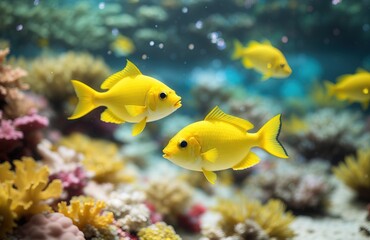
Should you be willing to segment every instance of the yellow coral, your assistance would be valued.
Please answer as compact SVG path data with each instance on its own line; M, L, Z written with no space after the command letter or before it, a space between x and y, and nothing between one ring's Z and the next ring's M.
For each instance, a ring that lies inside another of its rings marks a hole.
M121 173L124 168L124 164L123 160L119 156L118 149L117 145L109 141L93 139L79 133L75 133L61 140L60 144L66 146L79 152L83 154L84 156L83 164L86 169L94 173L94 180L100 183L106 182L115 183L125 182L129 182L133 181L133 175Z
M51 211L51 207L44 203L43 201L51 198L56 198L60 196L62 192L62 184L60 180L54 180L49 183L49 169L45 166L40 167L35 161L35 160L29 157L24 157L21 161L19 160L14 161L16 169L15 170L16 176L13 183L15 187L12 191L14 196L12 204L14 210L18 217L30 216L36 214L46 211Z
M110 74L110 70L103 60L94 58L91 54L85 53L68 52L68 53L56 57L52 56L42 56L34 60L28 74L26 81L29 83L32 90L45 96L50 100L56 102L61 100L70 99L70 97L74 96L74 91L70 80L75 79L79 80L95 88Z
M64 201L58 204L58 212L59 212L72 219L73 223L82 231L84 231L89 228L89 226L95 227L96 229L101 230L108 229L110 224L114 221L113 212L107 212L103 215L100 214L106 206L106 202L100 201L94 202L96 201L89 199L84 199L82 202L78 199L72 199L69 206Z
M0 183L0 237L3 237L6 233L10 233L12 230L16 225L14 221L16 217L16 215L12 209L11 208L12 201L11 197L9 193L12 186L12 182L9 182L5 183Z
M360 198L362 198L366 200L370 200L370 150L357 150L357 159L353 156L347 156L344 163L340 163L339 166L333 168L334 174L340 179L348 186L357 192Z
M0 164L0 236L12 231L12 229L15 225L15 221L21 218L27 217L45 211L51 211L51 207L44 203L44 200L55 197L59 197L62 192L62 184L60 180L53 180L50 184L48 169L46 166L40 167L31 157L25 157L20 160L15 160L15 173L10 170L10 164L7 162Z
M145 228L142 228L138 233L140 240L181 240L180 236L176 234L173 228L173 227L167 225L167 224L163 222L159 222L157 223L149 226Z
M8 162L3 162L5 163L0 164L0 183L6 182L8 181L13 182L14 178L15 180L15 176L14 172L10 170L11 166Z
M219 212L222 216L220 223L220 225L225 233L229 235L232 235L235 225L243 222L248 219L252 220L258 224L271 238L278 239L287 239L292 237L296 234L289 228L289 224L294 220L294 216L290 212L284 213L285 208L282 202L278 200L270 200L264 205L257 201L251 201L242 196L236 201L224 199L220 200L218 204L213 209L214 211Z

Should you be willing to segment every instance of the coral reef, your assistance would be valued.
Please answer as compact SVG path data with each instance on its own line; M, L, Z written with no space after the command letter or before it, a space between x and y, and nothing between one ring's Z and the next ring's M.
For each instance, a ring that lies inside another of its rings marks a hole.
M9 175L11 174L8 169L11 166L8 164L3 164L1 165L0 166L0 173L6 175L4 174L8 174L8 176L2 176L0 175L3 179L0 180L0 237L4 237L3 236L8 233L11 233L13 228L16 226L15 221L16 215L12 208L12 197L9 193L11 188L12 183L10 182L4 182L4 177L9 179L10 181Z
M357 151L356 157L352 155L346 157L344 162L340 163L338 166L333 168L333 173L349 187L355 191L360 198L370 202L370 179L369 175L370 171L370 151L367 149L361 149Z
M251 201L242 196L236 201L221 199L213 209L213 210L221 214L221 218L218 224L221 231L227 236L238 235L240 231L242 234L252 234L261 238L261 240L266 233L270 238L281 239L287 239L292 238L295 234L288 226L293 222L294 218L291 213L284 213L284 206L279 200L270 200L264 205L257 201ZM243 232L248 228L253 229L251 232ZM262 230L262 234L258 232Z
M146 198L145 193L137 190L118 190L120 191L115 191L110 194L108 200L107 199L108 210L113 212L116 220L116 225L124 231L127 232L138 232L141 228L146 227L150 224L150 212L145 203Z
M14 161L15 169L14 188L10 190L13 196L12 201L12 206L14 206L14 210L18 218L27 217L46 211L51 211L51 207L43 202L46 200L52 198L57 198L61 195L62 189L61 180L54 180L49 183L49 174L47 166L41 166L36 163L34 159L27 157L25 157L20 160Z
M163 215L164 219L170 222L176 222L177 217L186 211L186 209L189 205L191 200L191 194L192 192L190 186L183 182L179 180L169 179L157 179L149 182L146 191L147 198L148 202L154 206L155 211Z
M102 81L107 77L108 77L111 71L101 58L96 58L88 53L68 52L57 56L41 56L32 61L26 81L30 84L31 90L44 96L49 100L54 107L60 107L60 105L67 100L70 101L74 96L74 91L70 80L75 79L81 81L94 88L97 89Z
M275 167L267 171L258 168L251 177L247 179L245 189L248 195L256 197L260 199L264 202L273 198L281 200L286 205L288 209L292 210L296 213L306 213L315 212L317 213L325 211L329 205L329 197L334 187L325 174L328 169L328 166L320 162L312 162L308 164L287 163L283 161L276 162Z
M1 224L0 231L2 235L8 232L11 232L13 227L15 226L15 221L25 218L28 218L35 214L47 211L51 211L51 208L45 201L50 199L60 197L62 190L61 181L56 180L49 182L48 176L49 178L48 168L45 166L40 166L31 158L24 157L22 160L14 160L15 172L10 171L10 164L7 162L0 164L0 184L1 188L0 195L1 200L0 209L0 219L6 219L5 224Z
M94 234L95 236L102 233L109 232L109 228L113 221L114 220L112 212L102 212L106 207L106 203L102 201L97 201L90 199L80 199L76 198L71 200L69 207L65 201L58 204L58 211L64 215L72 220L74 225L75 225L86 235L84 237L91 236L91 233L97 231L99 234Z
M10 52L9 47L5 49L0 51L0 107L4 112L5 117L13 119L18 116L25 114L25 112L20 113L19 106L18 102L26 103L28 102L23 101L25 97L22 91L28 89L28 85L21 80L26 76L27 76L27 72L20 68L14 68L11 66L5 64L5 59ZM24 110L24 108L21 109Z
M284 136L286 141L296 147L297 151L303 155L308 160L319 158L328 160L333 164L335 164L342 161L345 156L355 153L356 149L362 147L362 148L369 147L370 133L364 132L364 124L360 118L361 114L357 112L353 112L346 110L336 111L333 109L326 108L307 115L304 120L306 124L307 128L292 135Z
M47 118L43 117L32 111L29 115L22 116L17 118L13 120L9 120L3 119L3 114L0 110L0 160L8 160L22 157L23 156L34 156L36 151L35 151L37 144L42 140L42 134L40 130L48 126L49 122Z
M64 138L60 141L59 145L68 147L75 150L75 151L83 154L83 158L82 163L85 169L93 173L93 178L96 182L101 183L105 182L116 183L129 182L134 179L133 175L124 169L124 163L121 157L118 152L118 146L112 142L90 138L82 134L76 133Z
M139 236L141 240L164 240L162 239L171 240L181 240L180 236L177 235L172 227L163 222L159 222L157 223L149 226L145 228L143 228L138 232L138 236Z
M68 240L85 240L84 235L72 222L70 218L66 217L62 214L58 213L49 213L47 214L38 214L33 216L26 224L22 226L21 231L22 235L22 239L33 240L59 240L63 239Z

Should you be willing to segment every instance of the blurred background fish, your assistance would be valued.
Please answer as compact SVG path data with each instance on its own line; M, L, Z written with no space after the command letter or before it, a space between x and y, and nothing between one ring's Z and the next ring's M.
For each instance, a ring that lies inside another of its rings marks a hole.
M117 57L128 56L132 54L135 50L135 46L133 42L129 37L119 34L113 42L111 43L110 48Z
M329 96L330 95L336 96L339 100L346 100L350 102L358 102L362 104L363 109L367 109L370 101L370 74L368 71L359 68L355 74L349 74L343 75L337 78L337 82L338 83L334 84L328 81L324 82L327 88Z
M292 71L285 57L282 52L278 49L272 46L270 42L266 40L260 43L256 41L250 41L246 47L243 47L241 42L234 40L235 49L231 59L235 59L233 60L241 59L244 66L249 69L252 68L259 72L263 74L262 80L266 80L272 77L277 78L284 78L289 77Z

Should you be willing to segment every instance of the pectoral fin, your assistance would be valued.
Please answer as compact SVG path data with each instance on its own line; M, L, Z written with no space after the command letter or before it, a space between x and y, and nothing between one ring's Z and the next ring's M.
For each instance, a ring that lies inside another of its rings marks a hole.
M249 68L247 69L253 68L253 63L247 58L243 58L242 63L244 67Z
M218 157L218 152L216 148L212 148L214 149L211 149L201 154L202 160L208 161L209 162L213 162L211 163L215 162Z
M214 172L205 170L206 169L202 168L202 171L207 180L212 184L216 184L215 183L217 179L217 175Z
M244 159L239 163L232 168L234 170L242 170L253 166L259 163L260 161L259 157L254 153L250 151Z
M156 97L157 97L153 90L150 90L147 95L147 97L146 101L148 106L149 106L150 110L155 111L156 109Z
M266 72L263 76L261 80L264 81L269 80L267 79L271 78L272 75L271 72Z
M146 117L139 122L135 124L132 131L132 135L135 136L141 133L144 129L146 125L146 123L147 117Z
M101 115L101 120L105 122L110 123L121 124L125 122L125 121L116 116L113 112L108 109L106 109Z
M131 105L125 105L125 109L127 110L128 114L134 117L135 117L145 112L146 108L145 106Z

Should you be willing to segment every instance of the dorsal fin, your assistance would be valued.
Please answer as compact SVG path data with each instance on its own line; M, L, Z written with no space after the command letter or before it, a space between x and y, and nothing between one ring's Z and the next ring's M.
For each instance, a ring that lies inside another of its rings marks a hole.
M347 78L353 76L350 74L347 74L339 76L336 80L337 80L337 83L341 82L347 79Z
M362 68L357 68L356 71L356 73L370 73L368 71Z
M254 127L253 124L246 120L236 117L226 114L217 106L211 110L211 111L205 118L204 120L207 121L221 121L229 123L241 128L247 131L248 130L252 129Z
M252 48L258 46L259 46L262 44L254 40L252 40L248 43L247 47L250 48Z
M118 82L124 78L127 77L131 76L134 77L142 74L138 68L131 62L128 60L127 59L127 63L124 69L116 73L115 73L109 77L102 83L101 88L102 89L109 89L113 86Z

